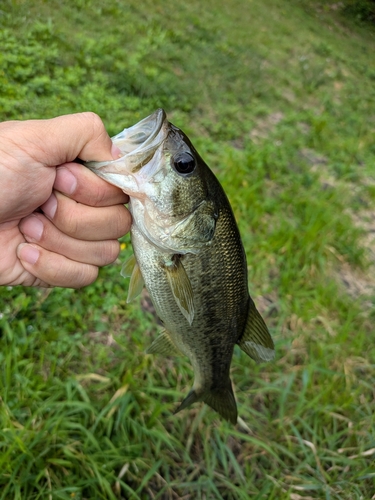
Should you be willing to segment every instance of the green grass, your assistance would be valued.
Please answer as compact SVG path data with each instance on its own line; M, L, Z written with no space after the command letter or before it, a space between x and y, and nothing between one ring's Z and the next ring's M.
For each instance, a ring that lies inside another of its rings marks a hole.
M374 281L371 254L364 243L366 222L374 218L375 90L375 29L354 23L330 2L257 0L135 2L82 1L3 1L0 8L0 119L44 118L88 109L100 114L112 135L163 105L175 124L183 128L224 185L238 220L248 258L250 290L271 329L278 350L275 362L257 366L236 349L231 369L241 418L236 427L223 422L208 407L198 405L173 417L172 411L192 384L193 373L186 359L162 359L143 354L158 329L154 316L138 303L126 304L127 282L120 277L120 262L102 270L95 284L80 291L57 289L49 293L16 287L0 289L0 499L144 499L369 500L375 496L375 410ZM130 253L129 238L125 236L121 262Z

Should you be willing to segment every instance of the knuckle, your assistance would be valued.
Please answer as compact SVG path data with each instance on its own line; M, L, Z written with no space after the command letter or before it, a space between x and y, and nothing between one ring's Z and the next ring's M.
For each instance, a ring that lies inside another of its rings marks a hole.
M91 111L81 112L81 116L85 122L90 123L90 125L94 130L103 129L104 129L104 126L102 121L99 115Z
M94 282L98 275L98 268L94 265L85 263L81 263L70 259L62 255L47 251L42 249L40 257L35 265L33 281L30 285L35 286L55 286L78 289L88 285Z
M76 201L69 198L62 194L56 193L56 195L58 202L57 210L54 218L53 219L53 225L57 227L61 231L67 235L74 237L79 233L80 222L82 218L82 212L81 205Z
M64 218L61 225L62 225L65 233L70 236L75 237L79 232L79 218L74 210L72 210L65 213Z
M124 234L128 233L131 227L132 222L132 218L130 213L129 210L124 207L123 213L123 217L121 229L121 236L125 235Z
M86 121L90 124L90 125L92 132L92 137L99 139L103 136L107 135L104 125L100 117L100 116L93 112L86 112L84 113Z
M39 276L46 281L57 286L63 286L65 285L60 285L64 280L67 275L66 263L66 259L56 259L54 254L49 254L49 260L48 267L44 265L44 271L47 276L41 276L41 273L39 273ZM42 271L42 269L39 270Z
M82 272L82 278L79 284L77 280L78 285L73 287L75 288L83 288L81 287L87 286L91 284L97 279L99 270L98 267L91 265L85 265L86 269Z
M103 245L102 252L100 257L101 265L106 265L110 264L114 262L118 256L120 251L120 245L118 241L116 240L110 240L106 242L105 241L105 245Z
M58 286L77 289L81 288L90 284L96 280L98 273L98 267L88 264L78 263L64 257L60 262L51 272L50 279L46 281Z
M131 217L130 213L123 205L119 205L118 208L117 217L113 219L114 223L114 231L116 235L116 239L123 236L129 231L131 223Z
M105 205L107 194L106 188L107 186L102 184L105 182L101 180L103 179L98 178L97 183L95 187L95 190L90 198L90 202L93 207L99 207Z

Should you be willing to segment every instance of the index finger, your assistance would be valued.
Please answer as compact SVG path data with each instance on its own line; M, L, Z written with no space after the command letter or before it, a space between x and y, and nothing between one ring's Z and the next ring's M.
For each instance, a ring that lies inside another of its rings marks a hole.
M80 164L71 162L73 163L65 163L56 169L56 176L53 188L78 202L86 205L95 207L104 206L109 206L119 204L124 204L129 201L129 197L120 189L106 182L91 171L86 167Z

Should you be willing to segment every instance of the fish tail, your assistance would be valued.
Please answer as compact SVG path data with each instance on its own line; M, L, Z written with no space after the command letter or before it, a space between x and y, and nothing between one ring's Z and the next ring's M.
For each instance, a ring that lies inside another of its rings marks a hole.
M175 411L175 414L188 407L192 404L199 401L203 401L220 414L225 419L233 424L237 424L237 407L230 379L227 387L216 387L198 394L193 388Z
M203 393L202 400L221 415L225 419L233 424L237 424L237 407L232 387L230 380L229 381L228 386L224 388L222 387L217 387Z

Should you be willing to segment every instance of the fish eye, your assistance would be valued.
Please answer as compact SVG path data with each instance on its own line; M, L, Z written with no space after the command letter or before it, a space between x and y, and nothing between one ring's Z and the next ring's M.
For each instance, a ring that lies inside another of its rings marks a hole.
M178 173L183 174L189 174L193 172L196 166L196 162L195 159L190 153L186 152L182 152L182 153L175 157L173 160L174 167Z

